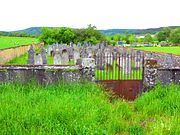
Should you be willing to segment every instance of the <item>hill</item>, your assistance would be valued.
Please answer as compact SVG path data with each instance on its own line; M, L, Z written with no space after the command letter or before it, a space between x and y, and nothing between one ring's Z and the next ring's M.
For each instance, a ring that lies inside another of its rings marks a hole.
M111 29L103 30L99 30L102 34L109 35L113 35L118 33L123 34L127 32L131 34L148 34L146 33L155 34L155 33L160 31L165 27L159 27L161 28L157 28L141 29ZM31 27L26 29L15 31L11 31L14 32L23 32L27 34L38 35L40 34L40 29L43 27ZM169 28L173 29L178 28L180 28L180 26L169 26ZM8 35L9 32L6 32L0 31L0 36L2 33ZM49 27L52 28L54 27Z

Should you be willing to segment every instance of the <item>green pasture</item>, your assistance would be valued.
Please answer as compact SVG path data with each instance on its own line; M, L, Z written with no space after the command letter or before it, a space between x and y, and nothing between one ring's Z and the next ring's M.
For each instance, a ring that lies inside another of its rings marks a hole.
M22 45L25 45L34 43L38 43L39 41L39 40L35 38L25 37L12 37L4 36L0 36L0 49L9 48L10 47L14 47Z
M33 134L50 135L54 134L65 135L128 135L169 135L180 135L180 129L180 89L180 85L170 85L165 87L157 86L148 92L144 93L134 101L129 102L115 97L109 92L105 92L101 87L91 83L83 83L55 84L42 87L32 83L25 85L17 83L12 84L10 83L0 84L0 134L12 134L16 135L23 134Z
M135 47L132 49L142 50L156 52L170 53L175 54L179 54L180 56L180 46L173 46L169 47Z

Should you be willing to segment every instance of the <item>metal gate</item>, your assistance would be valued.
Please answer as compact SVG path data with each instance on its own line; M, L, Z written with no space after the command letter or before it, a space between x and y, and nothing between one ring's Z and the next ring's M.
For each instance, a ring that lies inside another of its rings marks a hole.
M136 52L129 53L125 53L107 52L100 52L96 54L96 66L95 75L97 83L98 83L102 84L105 88L114 91L112 92L116 94L119 96L128 100L134 100L141 91L143 86L144 68L144 55L139 51L134 51Z

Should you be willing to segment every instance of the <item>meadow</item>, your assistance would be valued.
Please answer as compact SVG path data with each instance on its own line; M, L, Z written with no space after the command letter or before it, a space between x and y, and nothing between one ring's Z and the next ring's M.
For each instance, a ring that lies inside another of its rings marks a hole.
M10 47L14 47L22 45L32 44L35 43L39 43L39 40L35 38L25 37L12 37L4 36L0 36L0 49L9 48Z
M133 49L141 50L148 51L156 52L169 53L176 54L180 55L180 46L173 46L169 47L134 47Z
M58 134L71 135L69 134L78 135L86 134L99 135L114 135L120 134L141 135L146 134L151 135L170 135L168 134L176 135L180 134L180 85L171 85L164 87L159 85L149 92L144 93L133 102L129 102L115 97L109 92L105 92L101 87L91 83L54 84L42 87L35 85L32 83L26 85L22 85L17 83L12 84L10 83L0 84L0 134L12 134L16 135L23 134Z

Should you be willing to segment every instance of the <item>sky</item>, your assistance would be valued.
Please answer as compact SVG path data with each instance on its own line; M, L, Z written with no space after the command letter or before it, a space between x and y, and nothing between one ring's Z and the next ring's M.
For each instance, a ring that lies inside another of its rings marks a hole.
M24 29L30 27L38 27L42 26L53 27L62 27L81 28L85 28L89 24L95 25L99 29L141 29L162 27L169 26L180 26L180 0L0 0L0 31L11 31Z

